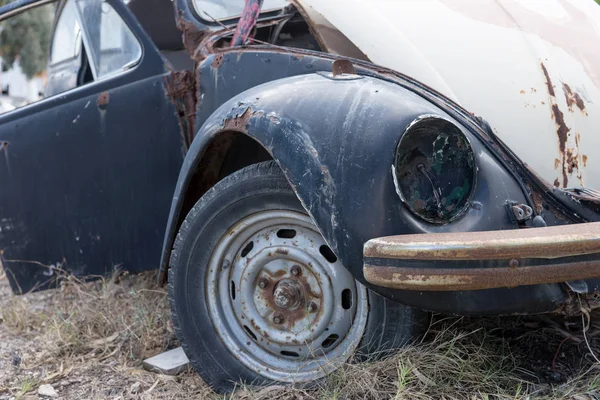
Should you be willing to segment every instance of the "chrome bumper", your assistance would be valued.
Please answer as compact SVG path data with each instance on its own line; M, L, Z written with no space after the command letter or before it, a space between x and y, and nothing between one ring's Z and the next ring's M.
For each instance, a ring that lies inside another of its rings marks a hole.
M554 283L595 278L600 278L600 223L587 223L562 226L500 231L405 235L372 239L364 245L364 274L367 281L374 285L395 289L423 291L453 291L501 288Z

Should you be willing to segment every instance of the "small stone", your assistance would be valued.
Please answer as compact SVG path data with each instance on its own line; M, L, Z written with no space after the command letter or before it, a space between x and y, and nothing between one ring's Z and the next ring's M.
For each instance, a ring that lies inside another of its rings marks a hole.
M141 383L139 382L135 382L137 383L132 384L129 390L130 393L132 394L136 394L140 391L141 385Z
M58 397L58 394L52 385L48 384L42 384L38 389L38 395L47 397L51 397L53 398Z
M144 368L150 371L173 376L188 369L190 367L190 363L182 348L180 347L150 358L143 361Z
M13 366L17 367L21 364L22 360L22 358L17 354L13 354L12 359L11 357L11 362Z

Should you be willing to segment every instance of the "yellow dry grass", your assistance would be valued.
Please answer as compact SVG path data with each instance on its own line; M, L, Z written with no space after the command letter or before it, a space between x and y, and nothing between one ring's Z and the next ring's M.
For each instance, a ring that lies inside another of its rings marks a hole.
M581 320L550 319L546 317L472 319L437 316L433 319L426 336L387 360L347 365L311 389L278 386L262 389L241 388L232 396L220 396L212 392L193 371L174 378L158 375L141 370L142 359L179 345L171 326L166 289L155 286L153 273L139 276L115 275L110 279L82 282L71 277L65 280L58 290L15 297L8 293L6 281L0 277L0 398L33 399L41 384L51 384L63 399L181 399L185 398L234 399L512 399L547 398L600 399L600 369L591 354L600 350L594 314L585 339L582 334Z

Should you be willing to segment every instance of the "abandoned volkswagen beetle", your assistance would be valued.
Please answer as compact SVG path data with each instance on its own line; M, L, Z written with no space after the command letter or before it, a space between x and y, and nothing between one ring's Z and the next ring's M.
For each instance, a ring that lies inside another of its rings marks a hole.
M591 0L410 0L384 1L334 0L223 0L19 0L0 9L3 31L23 13L51 5L53 14L43 99L0 115L0 244L2 265L15 293L55 286L57 270L82 275L109 273L116 267L135 272L159 267L161 283L168 282L174 324L185 351L197 371L216 391L230 391L236 384L305 383L321 379L347 361L393 350L418 334L426 311L471 315L567 312L573 299L600 289L600 155L600 8Z

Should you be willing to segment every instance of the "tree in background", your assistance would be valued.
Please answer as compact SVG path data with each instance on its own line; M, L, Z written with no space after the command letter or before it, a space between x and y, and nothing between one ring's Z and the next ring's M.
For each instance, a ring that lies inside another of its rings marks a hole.
M43 6L31 9L4 21L0 22L0 53L4 62L8 67L12 66L17 57L19 57L21 69L26 76L30 79L45 70L48 60L53 18L55 5ZM0 6L7 4L14 0L0 0Z

